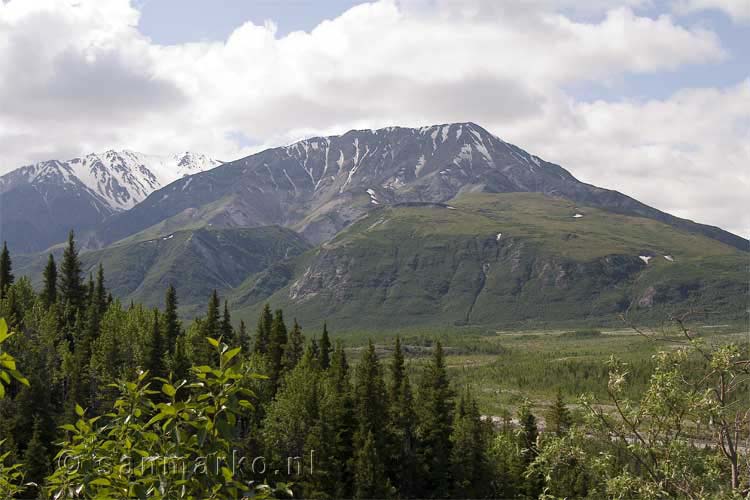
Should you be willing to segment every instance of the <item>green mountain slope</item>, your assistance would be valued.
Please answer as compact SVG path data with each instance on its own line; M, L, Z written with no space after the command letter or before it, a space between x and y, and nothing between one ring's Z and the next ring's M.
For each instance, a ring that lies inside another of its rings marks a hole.
M132 300L152 306L162 304L166 288L171 284L177 288L182 314L189 317L201 312L212 291L216 288L223 295L240 284L249 275L255 274L272 265L305 252L311 247L296 232L277 226L254 228L228 229L199 229L176 232L157 238L125 242L99 250L81 253L82 267L85 273L95 273L99 264L103 264L107 286L114 296L126 301ZM19 258L19 271L32 277L35 284L39 284L46 256L40 254L30 258ZM57 260L62 252L61 248L55 250Z
M657 318L672 309L694 306L707 307L720 316L742 317L747 302L748 254L717 241L650 219L616 214L589 207L577 206L569 200L532 193L474 194L459 196L447 204L410 204L376 209L325 244L289 262L273 266L249 278L234 291L233 302L251 316L271 292L273 305L288 308L300 319L313 322L327 318L343 328L389 328L410 325L467 324L500 325L520 322L611 321L630 308L633 314Z
M102 250L83 254L83 263L92 269L101 262L109 277L109 285L116 296L151 304L161 303L165 289L171 282L177 289L185 313L194 305L201 309L214 288L224 292L238 285L246 276L260 271L276 262L302 253L310 247L294 231L275 226L247 229L202 229L178 232L164 237L115 246Z

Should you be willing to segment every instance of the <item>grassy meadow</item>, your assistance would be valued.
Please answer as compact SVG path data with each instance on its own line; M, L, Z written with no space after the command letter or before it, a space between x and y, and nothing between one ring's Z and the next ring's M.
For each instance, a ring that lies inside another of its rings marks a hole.
M514 413L519 404L527 397L541 417L560 389L566 401L573 406L581 394L590 393L603 401L607 400L608 360L613 355L629 364L629 396L636 399L643 394L654 366L652 356L659 351L681 347L684 338L676 328L655 327L644 330L655 335L655 340L646 338L627 326L600 329L584 328L508 330L462 329L457 328L440 331L403 330L397 333L402 339L412 382L418 381L420 367L428 360L433 341L440 340L445 347L449 374L457 392L467 387L476 396L483 414L497 416ZM698 335L708 343L734 343L748 347L750 339L747 324L722 322L718 324L690 325ZM384 362L388 364L395 334L352 332L334 337L346 343L354 363L369 337L373 340Z

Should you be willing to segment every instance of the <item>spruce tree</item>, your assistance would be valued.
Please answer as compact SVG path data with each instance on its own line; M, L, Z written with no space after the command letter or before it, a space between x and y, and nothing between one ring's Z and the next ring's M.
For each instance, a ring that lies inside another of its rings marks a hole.
M43 288L41 296L43 303L48 307L56 302L57 298L57 267L53 255L49 253L48 261L43 273Z
M403 353L399 336L397 337L392 361L390 365L390 372L389 401L390 399L388 433L391 441L388 468L388 474L393 484L402 495L409 496L414 493L413 484L417 472L416 447L416 417L413 406L413 400L410 382L406 373Z
M12 263L6 242L4 242L2 250L0 253L0 300L6 297L7 290L14 281L14 277L12 273Z
M531 411L530 405L528 401L524 401L518 411L518 418L520 429L518 433L518 446L521 451L521 455L518 467L517 476L522 478L521 483L521 488L525 495L536 499L542 491L543 483L543 478L537 473L531 472L527 475L528 466L534 461L538 454L538 430L536 418Z
M273 320L273 316L271 310L270 305L266 302L259 318L255 336L254 347L254 352L267 355L269 347L271 335L271 331Z
M358 364L355 371L354 402L356 420L358 425L354 440L356 453L355 458L355 490L358 496L365 492L369 494L374 486L370 481L376 478L380 481L379 489L387 487L385 468L388 455L388 448L389 440L385 431L388 421L388 409L387 394L382 367L377 357L374 345L370 340L367 350ZM362 469L367 467L370 471ZM382 492L387 490L378 489Z
M223 342L233 347L237 344L234 333L234 329L231 322L231 318L228 306L228 301L225 300L222 318L220 325L220 331Z
M309 348L313 357L317 360L321 359L320 358L320 349L316 337L313 337L310 344Z
M263 428L266 443L266 447L274 461L281 460L286 463L288 457L304 456L306 439L320 418L320 373L314 360L307 353L304 358L294 369L287 373L274 399L269 406Z
M370 430L375 431L379 452L385 445L383 431L387 422L387 396L382 367L376 353L374 343L370 340L367 349L356 367L354 392L356 415L360 424L365 426L365 431ZM364 440L366 432L359 437Z
M353 441L356 428L352 390L349 374L349 368L344 349L342 344L338 343L333 353L329 370L326 372L325 395L323 402L322 412L328 425L324 430L326 438L320 456L327 457L326 463L320 465L326 467L328 471L325 491L334 498L350 498L353 494L353 468L354 446Z
M549 432L553 432L558 436L562 436L567 432L571 425L571 417L563 399L561 390L558 390L555 402L546 415L546 430Z
M95 286L92 274L90 272L88 281L87 290L85 296L86 305L95 304Z
M71 362L65 371L67 376L66 386L67 390L65 405L65 420L70 421L76 418L74 409L77 404L85 408L89 405L91 385L89 379L89 366L91 351L91 346L88 340L91 336L91 330L95 323L90 320L90 314L84 314L79 310L74 313L74 319L70 328L73 333L74 342L72 355L70 358Z
M162 377L165 375L164 364L164 355L165 351L164 344L164 339L159 320L159 315L158 310L154 309L148 348L148 359L146 368L152 377Z
M103 267L101 262L98 267L95 287L93 296L93 300L98 310L100 315L103 315L106 310L108 305L106 289L104 283L105 281Z
M220 327L220 303L216 289L214 290L209 300L208 307L204 324L204 336L218 339L221 334Z
M332 350L332 346L330 340L326 322L324 322L322 335L320 342L320 363L321 369L325 370L329 368L330 364L330 358Z
M247 353L251 353L251 348L250 341L247 330L244 320L240 320L240 323L238 333L238 341L239 345L243 347L243 352Z
M354 480L355 484L355 498L365 499L378 498L384 498L388 497L391 489L385 471L384 464L385 458L378 448L376 439L372 430L367 429L357 453L354 470L355 472Z
M16 288L12 285L6 289L6 295L4 300L0 304L3 308L0 308L0 315L5 316L9 326L13 328L21 328L22 326L23 315L22 306L19 302Z
M529 402L525 401L519 408L518 413L518 418L520 429L518 436L520 447L526 463L530 463L537 456L537 446L538 430L536 418L531 411Z
M93 344L99 337L100 333L101 317L97 303L91 302L86 311L86 320L85 333L81 339L82 341L77 344L76 347L81 349L81 354L88 364L88 358L90 355Z
M423 496L444 497L448 495L450 488L450 465L451 447L450 436L452 431L453 393L449 385L445 365L444 354L441 343L437 342L432 361L425 368L419 388L417 410L418 421L417 434L419 442L418 455L420 466L424 472L422 479L422 491L418 493Z
M35 416L33 424L33 433L24 453L23 464L24 462L25 480L28 483L34 483L36 486L29 484L30 488L27 490L28 498L35 498L40 492L40 488L49 471L51 463L48 450L43 440L41 422L39 418Z
M76 320L74 329L75 335L75 340L73 354L73 361L76 366L70 384L72 395L69 401L69 412L77 403L84 407L88 406L90 401L97 402L94 385L91 378L92 371L90 366L94 344L100 336L101 317L98 307L94 302L90 302L84 312L80 311L76 314Z
M86 292L81 276L81 266L76 247L74 237L74 232L71 230L69 234L67 247L64 251L60 269L59 293L60 299L70 307L73 314L83 306Z
M172 374L175 380L182 380L187 378L189 374L191 364L186 351L187 351L186 345L187 341L185 334L181 332L175 341L174 345L174 349L169 359L168 369Z
M394 347L393 358L390 367L391 380L390 393L391 401L396 401L400 396L402 387L406 382L405 362L403 352L401 345L400 337L397 335Z
M81 373L88 377L92 351L95 341L99 338L101 330L101 316L97 303L90 301L84 311L78 311L76 320L74 354L76 359L76 363L81 366ZM80 383L83 384L80 390L87 395L90 391L86 380L81 379ZM78 402L83 404L83 400Z
M165 331L164 333L166 348L170 354L175 352L177 339L180 335L181 331L181 326L177 312L178 302L176 291L174 287L170 284L167 290L165 300L165 310L164 315Z
M284 322L282 309L275 310L275 314L271 326L269 343L268 348L268 353L270 360L270 367L271 371L270 376L271 385L275 391L277 389L283 374L283 368L284 350L287 343L287 329Z
M288 371L294 368L300 361L304 353L304 348L305 340L300 326L295 318L292 330L289 334L288 342L284 350L284 359L283 361L284 369Z
M185 352L191 366L199 366L204 365L215 366L218 362L218 358L215 351L208 341L206 323L205 319L201 318L196 318L190 325L185 334Z
M466 393L462 396L454 421L453 431L451 437L452 448L451 457L451 471L453 482L452 496L456 498L482 498L490 494L489 485L491 481L491 470L487 457L489 440L488 429L483 423L476 402L470 394Z

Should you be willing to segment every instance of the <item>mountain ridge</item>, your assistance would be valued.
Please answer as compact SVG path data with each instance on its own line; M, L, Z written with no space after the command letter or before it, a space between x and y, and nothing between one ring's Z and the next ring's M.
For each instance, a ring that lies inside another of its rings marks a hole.
M94 153L64 161L50 160L18 168L0 177L0 207L3 211L2 236L14 248L23 251L38 251L62 240L69 229L86 231L116 213L130 209L154 191L186 175L215 167L221 163L204 155L188 152L166 156L147 155L128 150L119 151L109 150L102 153Z
M442 203L464 192L535 192L562 197L615 212L643 216L713 238L745 251L750 250L750 242L725 230L676 217L644 204L622 193L580 182L567 170L500 139L474 123L466 122L417 128L393 127L349 131L339 136L313 137L285 146L268 149L185 178L155 192L128 212L115 215L100 225L87 243L94 247L104 246L165 221L171 221L170 231L187 221L226 227L258 226L278 224L297 230L313 243L325 241L378 205L414 201Z
M184 176L216 167L222 163L203 154L188 152L164 156L143 154L127 149L119 151L111 149L101 153L92 153L65 161L55 160L48 160L20 167L0 176L0 193L11 189L19 183L24 182L34 185L50 180L72 183L77 180L96 196L113 211L120 211L129 209L144 199L152 192Z
M102 262L115 295L157 306L168 283L175 282L185 316L202 312L206 295L216 288L235 307L238 316L249 320L266 301L291 309L302 320L313 323L328 318L346 328L439 324L496 326L534 321L607 321L630 309L651 320L676 308L703 306L728 319L741 318L747 291L746 271L749 241L725 231L671 216L618 192L580 182L567 170L506 142L471 122L416 128L392 127L347 132L339 136L316 137L271 149L180 178L150 194L127 210L102 204L93 225L77 235L87 271ZM38 279L47 256L37 254L15 260ZM77 176L69 182L49 185L88 189ZM98 197L65 198L86 203ZM65 172L55 163L53 172Z

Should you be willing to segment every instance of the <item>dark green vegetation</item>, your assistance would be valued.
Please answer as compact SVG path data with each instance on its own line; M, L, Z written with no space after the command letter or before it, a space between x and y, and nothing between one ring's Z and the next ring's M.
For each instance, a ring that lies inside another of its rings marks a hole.
M661 222L577 206L572 201L530 193L463 195L447 204L415 204L376 209L328 242L287 263L251 277L231 294L231 300L241 315L246 307L255 315L273 285L280 287L269 300L294 309L300 319L315 323L326 317L344 329L379 328L393 329L409 325L466 325L517 326L524 323L557 325L563 322L613 323L625 310L641 319L651 321L676 308L704 308L718 316L733 319L743 318L747 294L747 254L711 239L679 230ZM639 256L650 257L648 265Z
M132 303L128 308L108 293L103 269L86 285L72 234L59 266L49 260L43 292L37 295L27 278L15 279L9 255L5 260L0 316L8 318L12 336L0 320L0 495L7 498L235 498L243 495L354 498L742 498L750 484L743 471L749 457L746 445L750 364L747 341L731 327L689 329L683 316L674 318L663 331L635 333L589 330L529 333L439 334L435 336L408 335L346 348L340 341L332 345L327 326L316 336L282 311L264 307L252 332L233 320L229 306L213 291L204 315L184 326L177 317L178 295L167 287L164 311ZM602 365L605 351L618 355ZM502 394L508 387L516 388L509 399ZM576 408L568 402L580 394Z

